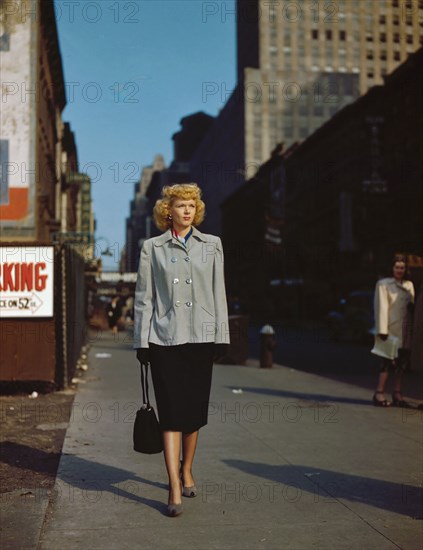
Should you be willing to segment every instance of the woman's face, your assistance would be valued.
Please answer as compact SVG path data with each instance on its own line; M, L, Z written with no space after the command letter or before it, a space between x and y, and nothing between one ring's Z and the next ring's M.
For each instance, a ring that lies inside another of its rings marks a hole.
M393 267L393 275L396 280L402 280L404 276L406 268L405 263L401 261L395 262L395 263Z
M170 215L172 216L173 226L175 230L179 232L191 226L193 222L196 211L196 203L194 199L187 200L179 199L175 199L172 203L170 207Z

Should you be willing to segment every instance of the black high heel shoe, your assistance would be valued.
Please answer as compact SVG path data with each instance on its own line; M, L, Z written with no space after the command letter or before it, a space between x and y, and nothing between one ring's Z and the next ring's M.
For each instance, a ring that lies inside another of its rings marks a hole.
M390 402L385 399L381 400L377 399L375 395L379 394L383 395L385 393L381 391L376 391L373 396L373 403L375 406L384 407L388 407L392 404Z
M411 408L411 406L408 402L403 399L397 399L395 396L399 394L400 395L401 395L401 391L394 391L392 395L392 405L397 407L404 408Z

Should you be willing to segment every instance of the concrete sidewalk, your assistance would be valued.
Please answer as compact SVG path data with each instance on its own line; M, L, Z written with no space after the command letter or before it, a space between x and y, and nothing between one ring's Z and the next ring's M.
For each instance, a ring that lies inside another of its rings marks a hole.
M184 513L178 518L166 517L167 478L162 455L142 455L132 451L132 431L135 412L140 402L139 368L130 344L120 335L120 343L104 336L91 346L89 369L75 399L74 411L67 433L57 477L54 499L47 512L38 547L42 550L73 549L182 549L186 550L231 549L397 549L418 550L422 549L421 476L422 452L422 413L415 410L385 409L372 406L368 390L283 367L263 371L253 366L214 366L209 424L201 430L193 475L201 492L196 499L183 499Z

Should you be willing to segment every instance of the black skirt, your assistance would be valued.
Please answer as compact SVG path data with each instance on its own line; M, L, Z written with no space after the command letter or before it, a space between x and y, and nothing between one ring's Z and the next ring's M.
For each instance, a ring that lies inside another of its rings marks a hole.
M212 375L214 343L186 344L171 346L162 346L150 343L149 346L152 377L161 429L186 433L192 433L207 424L209 400Z

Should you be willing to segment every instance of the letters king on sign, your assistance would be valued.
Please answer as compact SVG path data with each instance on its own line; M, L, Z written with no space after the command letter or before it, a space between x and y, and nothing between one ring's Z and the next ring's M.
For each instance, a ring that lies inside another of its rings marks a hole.
M54 293L54 247L42 247L28 246L26 247L0 247L0 318L22 317L20 318L52 317L54 313L53 297Z

